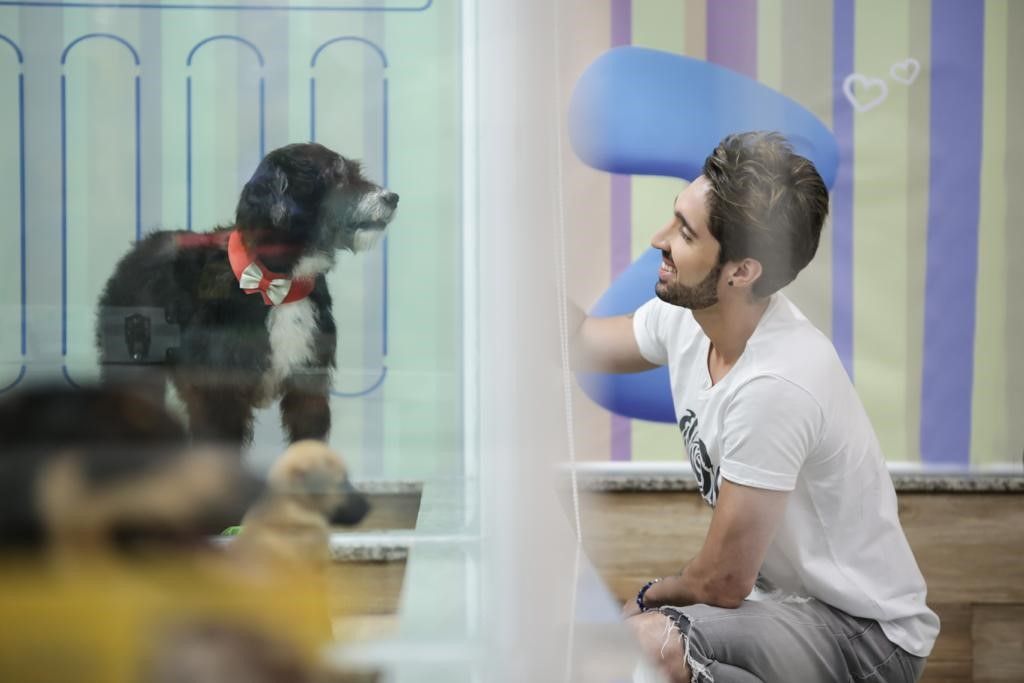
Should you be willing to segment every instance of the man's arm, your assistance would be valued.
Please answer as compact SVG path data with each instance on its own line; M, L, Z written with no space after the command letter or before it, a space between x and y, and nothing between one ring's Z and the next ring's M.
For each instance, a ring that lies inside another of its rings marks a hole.
M570 336L572 364L575 370L612 373L638 372L658 367L645 359L640 352L633 330L632 315L601 318L586 316L581 309L570 303Z
M739 485L726 480L722 483L717 503L705 541L698 555L685 567L680 575L665 578L648 588L644 598L645 606L705 604L729 608L737 608L752 590L765 555L784 514L789 492L768 490ZM631 613L627 602L627 613Z

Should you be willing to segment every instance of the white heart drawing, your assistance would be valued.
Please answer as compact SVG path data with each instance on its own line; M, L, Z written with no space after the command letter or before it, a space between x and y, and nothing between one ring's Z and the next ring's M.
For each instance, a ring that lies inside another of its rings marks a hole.
M856 110L863 113L877 106L886 99L889 89L883 80L869 77L853 72L844 79L842 89L847 99ZM860 100L854 92L854 85L857 85L862 92ZM877 91L875 95L870 95L870 91Z
M889 73L892 79L905 85L910 85L915 81L920 72L920 63L915 59L909 58L901 62L898 62L890 66Z

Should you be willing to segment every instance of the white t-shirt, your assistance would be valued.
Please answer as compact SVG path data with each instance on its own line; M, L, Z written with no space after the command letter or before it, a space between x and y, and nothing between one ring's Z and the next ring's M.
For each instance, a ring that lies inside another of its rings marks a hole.
M633 328L642 355L653 364L668 365L678 424L703 498L714 507L722 478L746 486L791 492L781 525L767 552L760 574L785 593L816 598L857 617L875 619L890 640L916 656L928 656L939 630L939 618L925 605L926 585L899 522L896 495L881 449L868 417L829 339L811 324L783 294L775 293L738 361L714 387L707 368L710 342L690 310L653 299L636 311Z

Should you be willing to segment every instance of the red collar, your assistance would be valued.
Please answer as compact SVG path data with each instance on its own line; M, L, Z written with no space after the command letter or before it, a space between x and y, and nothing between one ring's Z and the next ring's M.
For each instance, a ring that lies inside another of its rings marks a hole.
M254 259L246 249L239 231L235 229L230 234L228 241L228 258L234 274L239 283L240 288L249 294L260 293L266 305L279 305L300 300L308 296L314 288L315 282L314 278L304 278L292 279L284 275L269 271L258 259Z

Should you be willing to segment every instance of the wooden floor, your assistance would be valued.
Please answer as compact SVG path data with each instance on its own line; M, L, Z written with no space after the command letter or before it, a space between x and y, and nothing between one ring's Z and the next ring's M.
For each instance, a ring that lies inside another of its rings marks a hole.
M907 493L899 496L900 518L929 587L928 603L942 619L942 629L922 681L933 683L972 681L979 683L1024 683L1024 496L1013 494L970 494ZM674 573L699 550L710 519L710 511L694 492L612 492L586 494L582 501L584 544L589 557L617 597L623 601L633 596L642 584L653 577Z
M406 561L388 562L334 562L328 570L328 599L335 640L347 642L384 638L394 634L398 627L397 611L406 567ZM339 527L337 531L370 532L391 529L411 529L415 527L420 501L420 492L410 493L371 493L366 496L370 506L369 512L360 524L350 527Z

